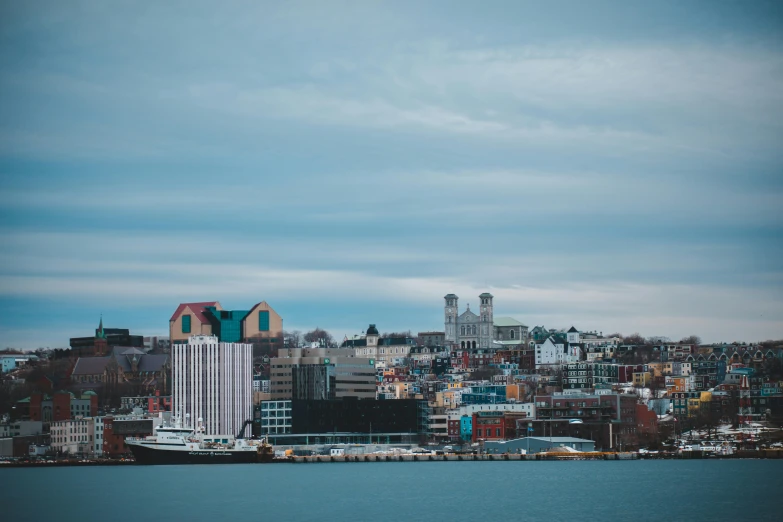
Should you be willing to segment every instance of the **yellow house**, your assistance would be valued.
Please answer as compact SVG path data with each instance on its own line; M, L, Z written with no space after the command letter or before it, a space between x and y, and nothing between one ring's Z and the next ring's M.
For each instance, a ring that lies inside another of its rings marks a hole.
M692 398L688 400L688 417L698 416L701 411L702 403L700 398Z
M460 398L460 393L455 389L450 390L445 390L443 393L443 406L447 408L455 408L459 406L458 401L459 396Z
M633 382L634 386L645 387L649 385L652 379L650 372L633 372Z
M526 388L524 384L512 384L510 385L506 385L506 400L509 401L524 402Z
M401 381L386 384L387 387L394 390L395 398L400 399L405 399L409 398L410 383Z

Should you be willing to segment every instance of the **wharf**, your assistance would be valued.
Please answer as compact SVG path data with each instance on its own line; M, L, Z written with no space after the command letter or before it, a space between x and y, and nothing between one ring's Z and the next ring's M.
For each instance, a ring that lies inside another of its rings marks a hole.
M267 463L322 463L337 462L341 463L354 462L440 462L475 461L552 461L575 460L605 460L610 461L621 460L656 459L679 460L704 459L783 459L783 449L763 449L761 450L742 450L730 455L719 455L703 453L698 451L675 453L640 454L635 452L592 452L570 453L556 452L525 455L517 454L461 454L425 455L397 454L393 455L363 454L335 456L323 455L276 457ZM29 460L0 461L0 469L7 468L32 467L39 468L73 466L115 466L136 464L133 459L62 459L56 460L33 459Z
M636 453L593 452L569 453L552 452L526 455L516 454L455 454L433 455L367 455L363 454L335 456L324 455L304 456L292 456L274 459L274 463L316 463L339 462L414 462L435 461L439 462L460 461L531 461L554 460L634 460L639 457Z
M437 461L441 462L450 461L556 461L579 460L603 460L612 461L616 460L663 459L675 460L710 459L783 459L783 450L777 449L762 449L760 450L742 450L730 455L709 454L696 451L677 453L640 454L635 452L586 452L572 453L556 452L525 455L517 454L455 454L433 455L382 455L366 454L335 456L323 455L278 457L272 461L276 463L316 463L339 462L412 462Z

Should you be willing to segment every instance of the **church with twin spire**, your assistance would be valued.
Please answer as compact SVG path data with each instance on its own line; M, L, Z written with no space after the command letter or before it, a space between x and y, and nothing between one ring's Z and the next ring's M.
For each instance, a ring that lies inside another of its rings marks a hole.
M467 349L482 348L490 348L492 344L494 319L493 314L493 295L486 292L478 296L479 301L478 314L471 310L469 302L464 312L459 312L458 296L454 294L449 294L444 297L445 302L444 309L445 317L444 330L446 343L451 343L461 348Z

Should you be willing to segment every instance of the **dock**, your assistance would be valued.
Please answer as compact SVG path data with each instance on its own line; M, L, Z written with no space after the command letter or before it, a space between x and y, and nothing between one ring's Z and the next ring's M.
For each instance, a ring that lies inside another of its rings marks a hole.
M598 452L568 453L553 452L526 455L518 454L473 454L413 455L408 454L394 455L369 455L365 454L332 456L327 455L293 456L273 459L277 463L323 463L372 462L438 462L461 461L532 461L575 460L636 460L639 456L635 453Z

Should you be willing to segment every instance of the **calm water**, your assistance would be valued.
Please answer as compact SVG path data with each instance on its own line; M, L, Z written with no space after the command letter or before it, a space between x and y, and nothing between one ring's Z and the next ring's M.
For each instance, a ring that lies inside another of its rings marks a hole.
M742 461L494 462L330 463L297 465L143 466L30 469L0 469L0 512L3 520L14 521L178 521L258 520L271 521L327 520L343 521L466 520L519 520L558 521L562 520L703 521L783 520L783 461L747 460Z

